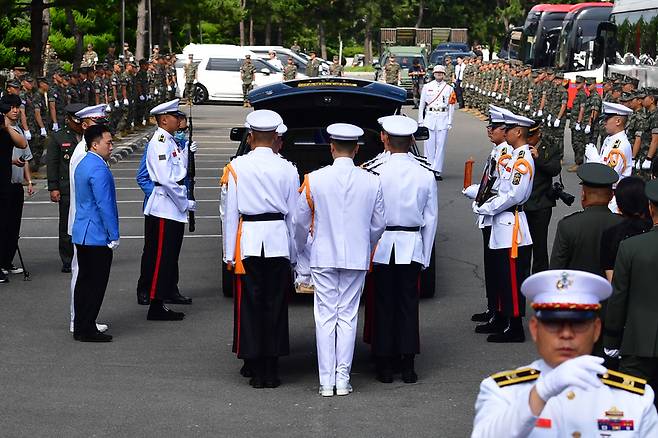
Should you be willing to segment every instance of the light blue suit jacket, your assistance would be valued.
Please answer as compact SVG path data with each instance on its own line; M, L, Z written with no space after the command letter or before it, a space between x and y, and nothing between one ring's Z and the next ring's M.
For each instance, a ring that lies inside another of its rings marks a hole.
M72 243L92 246L104 246L111 242L119 239L119 223L114 180L111 171L103 159L90 151L81 161L77 167L75 173L76 212L72 232Z

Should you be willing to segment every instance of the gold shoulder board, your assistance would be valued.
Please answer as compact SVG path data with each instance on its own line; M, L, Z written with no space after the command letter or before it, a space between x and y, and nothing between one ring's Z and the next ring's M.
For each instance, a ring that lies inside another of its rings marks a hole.
M520 383L536 380L540 376L540 371L532 368L524 368L516 370L505 371L494 374L491 376L499 387L504 387L509 386Z
M630 375L615 371L609 370L605 374L599 376L601 380L605 385L616 388L625 390L640 395L644 395L647 381L643 379Z

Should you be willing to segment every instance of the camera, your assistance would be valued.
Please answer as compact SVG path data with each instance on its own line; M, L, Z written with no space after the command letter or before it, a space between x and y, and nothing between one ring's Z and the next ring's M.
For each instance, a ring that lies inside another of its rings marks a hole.
M555 201L559 199L568 206L571 206L575 200L575 196L569 193L564 191L564 186L562 182L554 182L552 187L548 195L549 199Z

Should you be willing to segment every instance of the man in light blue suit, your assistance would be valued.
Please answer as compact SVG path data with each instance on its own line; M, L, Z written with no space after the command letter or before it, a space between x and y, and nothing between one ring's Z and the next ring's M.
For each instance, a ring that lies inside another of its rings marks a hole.
M100 310L108 282L114 249L119 246L119 234L118 213L114 180L107 163L112 150L112 135L105 125L95 125L88 128L84 135L89 152L81 161L75 171L76 211L72 231L72 239L78 255L79 272L74 292L75 317L74 322L74 339L83 342L110 342L113 336L97 331L96 319Z

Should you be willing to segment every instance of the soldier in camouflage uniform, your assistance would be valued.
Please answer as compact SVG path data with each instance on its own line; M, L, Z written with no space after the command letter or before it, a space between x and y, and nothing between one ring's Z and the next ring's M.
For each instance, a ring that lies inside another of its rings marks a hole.
M87 46L87 51L83 54L82 59L80 66L82 68L87 68L94 67L98 61L98 54L94 51L93 44L89 43Z
M26 74L22 79L22 87L19 94L22 104L21 109L25 115L25 120L24 133L29 142L30 148L32 152L33 158L30 164L30 170L34 172L38 171L43 153L43 149L41 133L43 132L41 128L45 128L42 120L40 126L37 120L37 110L34 108L38 108L40 119L40 109L42 104L40 101L40 95L35 87L33 78Z
M154 81L155 81L155 88L154 92L155 94L154 105L157 105L165 101L167 97L166 91L167 89L167 82L166 61L164 56L160 56L156 65Z
M309 77L318 77L320 74L320 61L317 59L315 51L309 51L310 58L307 63L306 68L306 75Z
M135 74L135 64L132 62L125 62L125 70L122 76L123 113L124 125L124 130L132 130L135 125L135 103L136 97Z
M256 71L255 67L252 62L250 55L246 54L245 59L240 68L240 73L242 82L243 100L243 107L249 107L251 106L248 100L248 94L253 87L253 83L255 80L255 75Z
M136 105L136 119L135 123L138 124L146 125L146 119L148 100L150 93L149 89L148 68L148 61L144 59L139 61L139 69L135 76L136 96L137 94Z
M645 112L642 104L642 100L638 98L635 92L623 92L621 98L620 103L626 106L634 112L628 116L625 128L627 137L631 145L634 157L638 154L641 148L643 130L647 124L645 121Z
M602 99L598 92L595 78L589 78L587 81L589 94L586 105L585 115L584 118L586 125L584 129L584 133L587 137L587 143L598 144L598 138L600 133L599 128L599 116L601 113Z
M545 108L545 115L547 122L547 126L544 132L544 138L560 150L562 155L564 154L564 132L566 120L568 97L568 93L564 85L564 79L562 73L556 73L552 81L547 105Z
M445 56L444 59L444 66L446 70L445 77L445 82L451 85L454 81L454 68L452 64L452 60L450 56Z
M575 158L575 164L568 168L568 172L575 172L584 160L585 144L588 142L584 133L584 121L587 99L587 95L584 90L585 80L583 76L576 76L576 94L570 114L571 140Z
M640 102L642 116L637 125L637 129L641 132L639 140L639 144L635 145L633 149L634 165L632 171L633 175L637 175L646 180L650 178L649 173L641 167L648 154L652 139L652 133L650 128L652 115L654 116L651 111L655 111L655 98L644 89L637 91L635 96Z
M94 95L93 90L93 85L89 79L90 68L85 67L81 67L78 78L78 93L80 97L80 102L89 105L95 105L95 100L93 100Z
M171 54L166 60L166 70L167 92L167 100L171 100L175 98L176 94L177 83L176 78L176 72L174 64L176 58Z
M386 83L389 84L399 86L401 83L401 68L400 64L396 62L395 56L390 56L389 61L384 68L384 78Z
M647 90L647 95L644 100L644 104L647 111L647 118L648 122L647 127L647 131L651 133L651 138L650 145L642 161L638 160L639 166L642 170L642 176L645 177L650 176L651 163L654 159L656 152L658 149L658 110L656 107L658 100L658 89L654 88Z
M296 79L297 75L297 69L296 65L295 65L292 57L288 57L287 62L283 69L283 79L284 81Z
M65 89L63 86L63 80L62 76L63 72L59 71L55 71L53 75L53 82L48 94L48 101L53 131L57 131L64 126L65 114L64 107L65 109L67 98Z
M64 76L64 86L66 87L67 97L67 105L71 103L81 103L82 99L80 95L79 84L79 75L75 72L68 75Z
M114 64L108 96L112 103L110 104L111 108L110 119L110 128L114 134L119 132L123 129L122 118L123 114L120 101L119 100L122 96L121 89L122 91L122 72L121 63L118 59Z
M197 66L193 60L193 54L188 54L188 62L184 65L185 86L184 95L188 100L189 102L193 102L194 84L197 78Z
M103 65L97 65L96 70L96 75L93 82L94 104L97 105L102 103L107 104L105 87L104 85L105 69Z
M331 76L336 76L340 77L343 76L344 67L340 64L338 56L334 56L333 58L333 62L330 66L329 70Z

